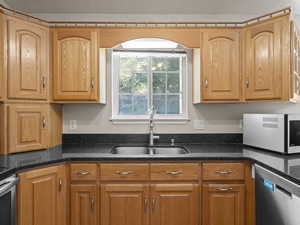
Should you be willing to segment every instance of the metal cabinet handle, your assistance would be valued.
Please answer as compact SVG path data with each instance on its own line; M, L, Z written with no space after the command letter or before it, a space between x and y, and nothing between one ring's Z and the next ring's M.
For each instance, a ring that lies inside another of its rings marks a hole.
M216 188L216 191L220 191L225 192L233 190L233 188Z
M166 174L173 175L183 174L182 173L184 172L181 170L177 170L173 171L166 171Z
M157 201L156 199L152 199L152 211L154 211L156 207Z
M215 173L220 174L230 174L233 172L230 170L218 170L216 171L215 172Z
M63 183L62 178L59 178L59 192L63 191L62 190L62 187Z
M46 88L47 80L45 76L42 76L42 86L44 90Z
M246 84L246 88L249 88L249 81L247 79Z
M84 176L89 174L91 172L83 170L82 171L78 171L77 174L79 176Z
M148 200L146 197L144 200L144 209L145 213L147 213L148 207Z
M91 210L94 210L95 204L95 200L93 196L91 199Z
M94 89L95 87L95 82L92 78L91 83L91 88Z
M122 175L127 175L134 174L134 171L116 171L115 174Z
M47 124L46 118L44 116L42 119L42 128L46 128Z
M204 84L205 82L205 88L208 88L208 80L206 78Z

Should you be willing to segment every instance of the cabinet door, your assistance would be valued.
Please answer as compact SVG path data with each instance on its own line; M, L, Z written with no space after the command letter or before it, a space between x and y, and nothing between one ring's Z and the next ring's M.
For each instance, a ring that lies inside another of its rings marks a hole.
M8 106L8 143L8 150L10 153L41 149L48 147L48 136L49 132L48 127L48 106L36 104L37 105L30 105L12 104Z
M73 184L75 185L71 185L71 224L74 225L96 225L97 223L97 212L98 208L97 191L97 186L94 184Z
M8 29L8 72L7 76L8 80L8 98L15 99L40 99L42 100L47 99L49 68L48 57L49 52L48 50L49 34L47 28L42 28L36 25L18 20L14 19L8 19L7 23Z
M300 37L299 32L297 28L297 26L293 21L291 28L291 51L292 49L291 56L291 61L292 89L292 100L295 102L300 102Z
M97 67L98 63L97 35L97 31L85 31L59 30L54 32L54 100L85 101L94 100L98 100L98 71Z
M274 99L274 100L282 98L283 82L283 65L282 48L283 50L282 41L282 28L283 24L281 20L273 22L265 23L251 27L246 29L245 64L245 72L246 76L245 81L245 96L246 100L254 100L258 99L265 100Z
M203 211L202 213L203 217L203 224L208 225L244 225L245 223L244 215L245 211L245 189L244 184L203 184L203 203L202 207Z
M56 225L65 224L58 220L58 206L63 204L58 197L62 189L60 179L64 179L60 175L60 166L58 166L30 171L19 174L20 182L17 187L18 192L18 224L21 225Z
M151 207L152 211L151 218L151 225L197 225L199 216L199 186L196 184L152 184L151 187Z
M4 42L5 33L4 18L3 14L0 14L0 48L0 101L2 101L4 97L4 86L5 88L4 79L4 62L5 64L4 55L4 46L5 46Z
M240 78L240 31L221 31L208 31L204 33L203 38L203 49L202 66L203 70L202 83L202 90L203 100L214 100L218 101L227 100L239 100L241 91Z
M147 184L103 184L101 187L101 225L144 225L148 224L149 218L149 207L148 190L149 188Z

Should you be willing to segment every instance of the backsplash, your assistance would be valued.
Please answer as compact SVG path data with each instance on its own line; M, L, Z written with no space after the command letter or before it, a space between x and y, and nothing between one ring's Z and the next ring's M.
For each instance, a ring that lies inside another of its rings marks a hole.
M149 134L63 134L63 144L76 144L83 145L88 144L86 145L101 144L126 144L130 143L139 144L147 144L149 139ZM235 134L157 134L161 137L155 144L171 144L171 139L175 139L175 144L186 143L190 144L203 143L242 143L242 134L237 133Z

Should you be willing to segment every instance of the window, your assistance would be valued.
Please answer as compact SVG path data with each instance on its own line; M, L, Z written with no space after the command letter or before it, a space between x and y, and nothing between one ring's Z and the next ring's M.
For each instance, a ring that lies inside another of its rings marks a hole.
M149 110L152 105L156 109L157 119L186 119L187 110L186 109L186 87L187 54L183 51L157 50L142 50L134 51L127 49L114 50L112 54L113 60L112 66L113 78L113 112L112 119L147 119Z

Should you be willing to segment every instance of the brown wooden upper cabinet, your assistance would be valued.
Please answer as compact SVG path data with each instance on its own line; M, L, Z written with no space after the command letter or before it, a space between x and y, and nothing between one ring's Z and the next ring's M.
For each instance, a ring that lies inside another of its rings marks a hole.
M244 83L245 93L245 100L289 100L289 88L290 84L289 77L289 54L290 50L289 45L289 36L290 32L289 27L290 23L288 17L281 18L251 26L245 29L245 47L244 51L245 59L244 65L245 73Z
M74 29L58 29L60 28L54 30L53 35L53 63L54 67L53 88L53 95L54 101L94 101L98 100L98 92L99 88L98 79L98 59L97 36L97 31L93 30L83 29L78 28Z
M241 89L240 84L241 80L240 59L240 31L224 29L225 30L219 30L205 31L203 34L203 44L202 67L202 95L203 101L239 101L241 96Z
M6 107L6 117L8 121L8 144L7 148L9 153L21 152L25 151L42 149L48 147L48 143L49 139L48 137L49 133L49 108L47 104L42 105L38 104L12 104L7 106Z
M17 216L19 225L26 225L30 224L35 225L66 225L67 221L67 215L66 210L67 206L66 197L67 185L65 168L64 164L59 166L54 166L21 173L19 174L20 182L17 187L18 191L18 205Z
M24 21L25 20L16 19L8 16L6 21L7 29L7 46L8 50L7 52L8 56L7 58L8 62L7 75L7 95L8 99L17 99L40 100L47 100L48 94L49 64L49 32L48 28Z

